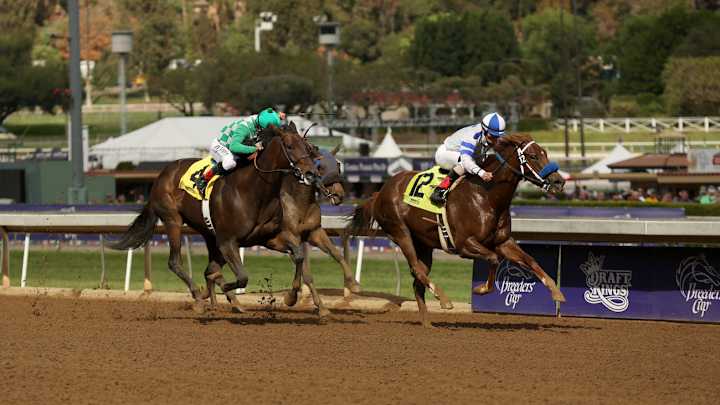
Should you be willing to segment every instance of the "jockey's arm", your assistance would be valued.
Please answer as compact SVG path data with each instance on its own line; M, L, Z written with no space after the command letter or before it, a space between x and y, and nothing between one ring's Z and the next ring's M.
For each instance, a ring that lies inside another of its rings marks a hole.
M481 176L485 171L479 167L473 158L473 155L475 151L475 145L466 142L462 142L460 150L460 162L466 172L471 173L475 175Z
M237 154L251 154L255 152L257 148L254 146L249 146L244 144L245 139L251 136L254 136L254 134L246 125L241 125L234 129L231 135L231 139L229 143L228 147L232 153Z

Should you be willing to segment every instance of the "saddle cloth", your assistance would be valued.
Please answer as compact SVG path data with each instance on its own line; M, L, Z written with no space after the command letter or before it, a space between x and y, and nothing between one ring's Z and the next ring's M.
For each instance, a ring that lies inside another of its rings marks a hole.
M442 207L433 204L430 200L430 196L435 188L442 180L446 175L439 166L434 166L415 175L408 184L403 195L403 200L406 204L437 214L441 213Z
M200 200L208 199L212 191L214 183L220 176L216 174L212 178L208 183L208 185L205 190L205 195L201 195L196 185L197 178L202 175L206 168L212 164L212 157L209 156L197 161L190 166L180 179L179 188L185 191L195 199Z

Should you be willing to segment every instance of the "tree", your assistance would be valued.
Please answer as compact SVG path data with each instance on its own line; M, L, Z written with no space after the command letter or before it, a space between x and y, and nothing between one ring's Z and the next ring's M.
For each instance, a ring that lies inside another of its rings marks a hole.
M676 48L673 53L673 57L695 57L716 56L720 55L720 30L717 28L720 27L720 14L716 13L702 12L697 14L696 20L685 37Z
M621 28L615 42L615 47L620 75L619 91L623 94L633 94L644 93L661 94L663 90L662 79L662 73L666 62L690 30L695 20L694 16L684 8L676 7L658 16L652 16L646 15L630 18Z
M56 106L67 104L67 75L64 65L50 62L43 66L33 66L31 56L33 40L35 31L31 26L13 26L5 25L6 30L0 38L0 125L10 115L22 108L39 107L48 112L52 112Z
M380 33L378 27L370 21L364 20L357 20L342 28L342 42L341 49L351 56L358 59L363 63L372 62L380 57L380 48L379 43Z
M311 105L318 101L318 97L311 80L294 75L276 75L261 77L247 81L242 87L242 92L241 97L230 98L229 102L238 109L256 112L267 107L271 107L284 106L284 111L304 111Z
M484 11L460 14L437 14L417 22L415 36L410 46L409 54L413 67L429 69L446 77L474 75L480 76L486 82L497 80L503 75L500 67L502 62L516 59L519 55L517 40L510 21L506 15L486 8Z
M665 91L664 96L669 114L705 115L717 115L720 111L720 60L719 56L699 58L671 58L665 67L662 77L665 84Z
M190 66L185 66L172 70L168 70L161 73L150 78L150 87L159 94L162 99L186 116L191 116L195 115L194 103L200 102L202 98L202 84L195 68Z

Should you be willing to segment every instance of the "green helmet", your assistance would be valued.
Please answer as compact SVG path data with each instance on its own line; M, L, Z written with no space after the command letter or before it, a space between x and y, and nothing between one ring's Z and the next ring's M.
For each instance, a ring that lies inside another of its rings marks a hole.
M279 114L271 108L268 108L261 111L258 115L258 125L263 129L268 127L269 125L273 125L277 127L281 127L281 122Z

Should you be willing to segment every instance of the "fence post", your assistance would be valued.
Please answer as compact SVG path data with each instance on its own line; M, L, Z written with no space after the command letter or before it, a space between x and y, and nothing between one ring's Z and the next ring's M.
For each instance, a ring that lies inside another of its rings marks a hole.
M398 260L398 251L399 247L395 246L394 247L394 262L396 273L396 286L395 295L398 296L400 295L401 285L401 275Z
M132 265L132 261L133 249L128 249L127 254L126 268L125 277L124 291L128 293L130 285L130 280Z
M709 119L710 118L706 117L704 119L704 130L705 132L709 132Z
M100 234L99 237L100 244L101 266L101 271L100 288L102 289L107 289L106 270L104 250L104 239L103 234Z
M631 119L627 118L625 120L625 132L628 133L630 132L630 120Z
M599 122L599 124L600 132L604 132L604 119L600 119Z
M22 263L21 278L21 286L22 288L26 287L27 281L27 272L29 253L30 237L30 233L26 233L24 243L23 259Z
M360 282L362 265L363 258L364 244L364 240L362 237L358 237L358 251L356 265L356 269L355 278L358 283Z
M244 265L245 263L245 247L240 247L239 250L240 259L242 264ZM246 287L244 288L238 288L235 290L236 294L245 294L246 292Z
M192 264L191 247L191 246L188 235L184 235L184 240L186 248L186 253L188 264L188 269L190 278L192 281L193 275Z
M680 117L678 119L678 129L681 133L684 129L684 126L683 119L684 118Z
M5 228L0 227L0 232L2 235L2 288L10 288L9 267L9 245L8 234Z
M652 131L657 131L657 122L655 117L651 118L651 128L654 130Z
M151 241L147 242L144 248L144 286L143 288L146 293L152 292L153 288L151 280Z

